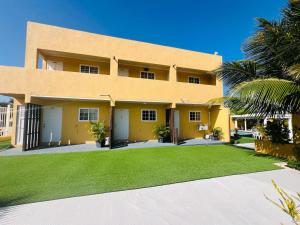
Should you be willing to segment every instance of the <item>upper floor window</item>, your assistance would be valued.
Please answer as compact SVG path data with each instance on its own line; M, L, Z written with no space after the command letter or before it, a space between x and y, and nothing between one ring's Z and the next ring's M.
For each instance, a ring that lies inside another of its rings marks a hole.
M141 78L146 79L150 79L154 80L155 78L155 74L152 72L145 71L141 71L140 76Z
M200 78L198 77L190 77L192 76L188 77L188 83L200 84Z
M79 111L79 121L98 121L99 115L99 109L97 108L80 108Z
M142 110L142 116L141 114L142 120L143 121L156 121L157 117L156 112L156 110L150 110L146 109L148 110Z
M98 74L99 74L99 68L98 66L86 65L80 65L80 72L83 73Z
M196 122L202 121L201 120L201 115L200 111L190 111L189 114L189 121Z

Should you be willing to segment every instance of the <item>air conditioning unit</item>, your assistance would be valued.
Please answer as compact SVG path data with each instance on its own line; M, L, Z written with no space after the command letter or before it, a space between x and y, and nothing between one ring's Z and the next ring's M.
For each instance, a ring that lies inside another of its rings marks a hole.
M199 124L198 127L199 132L200 131L204 131L208 130L208 125L206 124Z

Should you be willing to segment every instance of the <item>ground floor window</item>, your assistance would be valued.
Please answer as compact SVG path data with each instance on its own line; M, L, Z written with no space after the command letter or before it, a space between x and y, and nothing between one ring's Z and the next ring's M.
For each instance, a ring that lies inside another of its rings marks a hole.
M79 121L97 121L99 118L99 109L97 108L80 108L79 111Z
M142 110L141 117L143 122L144 121L156 121L157 115L155 114L157 114L156 110Z
M201 120L201 115L200 111L190 111L189 114L189 121L191 121L196 122Z

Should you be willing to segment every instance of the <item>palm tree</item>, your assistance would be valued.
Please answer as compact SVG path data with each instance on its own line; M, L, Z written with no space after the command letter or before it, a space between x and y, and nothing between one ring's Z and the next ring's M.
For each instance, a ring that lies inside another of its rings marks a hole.
M282 19L275 21L271 21L261 18L257 18L258 28L254 35L247 40L243 47L245 55L245 60L225 63L215 71L218 77L222 79L229 86L231 90L228 96L221 99L214 99L212 102L222 101L233 110L242 110L247 113L253 113L265 116L280 113L300 113L300 0L289 0L287 7L282 10Z

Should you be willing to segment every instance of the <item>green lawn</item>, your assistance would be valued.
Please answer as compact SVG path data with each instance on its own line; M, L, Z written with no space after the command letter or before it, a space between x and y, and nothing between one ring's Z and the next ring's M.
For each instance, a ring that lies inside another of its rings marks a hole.
M239 143L254 143L255 139L252 137L240 137L238 140Z
M0 150L3 149L7 148L11 146L11 141L9 140L7 141L0 141Z
M117 150L102 152L69 153L20 156L0 157L0 206L12 205L75 196L146 187L214 177L253 172L277 169L273 164L276 160L268 157L256 156L252 151L244 150L228 145L220 145L216 146L169 147L143 149Z

